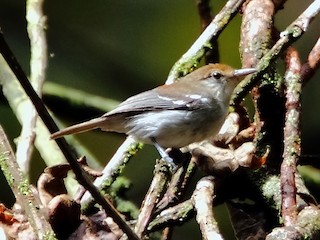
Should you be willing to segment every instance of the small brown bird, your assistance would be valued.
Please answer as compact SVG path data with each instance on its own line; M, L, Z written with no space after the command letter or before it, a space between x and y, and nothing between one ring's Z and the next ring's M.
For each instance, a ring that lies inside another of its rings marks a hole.
M217 134L227 116L229 103L233 90L243 77L256 71L254 68L234 69L228 65L220 64L209 64L198 69L175 82L169 85L163 85L148 91L143 92L129 98L123 102L115 109L97 118L78 124L68 127L51 135L52 139L59 138L65 135L78 133L98 128L104 131L110 131L129 134L133 136L136 140L141 142L155 145L161 156L171 161L163 150L168 147L177 148L184 147L191 143L199 142L209 137Z

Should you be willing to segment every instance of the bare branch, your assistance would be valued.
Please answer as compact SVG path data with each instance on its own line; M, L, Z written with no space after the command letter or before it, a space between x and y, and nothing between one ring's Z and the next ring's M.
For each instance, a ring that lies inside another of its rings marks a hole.
M148 192L145 197L143 203L141 207L141 211L138 217L138 219L135 227L135 231L137 235L141 238L145 233L147 229L148 225L155 210L160 196L162 196L164 189L166 186L167 182L169 179L169 169L168 169L166 164L160 163L165 160L159 160L155 167L155 172L154 177L151 184L150 185Z
M204 178L199 181L193 194L193 203L196 210L196 219L200 226L202 234L202 238L206 240L215 239L220 240L218 239L223 239L219 231L217 222L215 220L213 213L214 186L214 178L210 176Z
M26 10L26 17L28 24L28 32L30 40L31 56L30 64L31 70L30 80L34 88L40 96L43 83L45 79L45 73L47 66L47 48L45 32L46 17L44 15L42 9L43 4L44 0L28 0ZM38 116L33 106L31 105L27 105L28 108L22 119L22 129L17 146L17 160L19 165L26 174L28 174L29 166L33 150L33 146L36 135L36 125Z
M167 209L166 209L157 215L154 219L149 225L148 227L148 231L153 231L165 225L166 226L170 223L179 223L187 221L194 212L194 208L193 203L191 199L189 199L185 201Z
M0 126L0 164L8 183L13 191L18 203L21 205L26 212L27 216L37 238L38 239L47 239L51 237L55 238L55 235L50 225L47 221L43 211L41 211L42 208L38 196L34 195L27 178L21 170L15 158L9 142L1 125Z
M308 206L303 209L298 215L296 225L293 227L282 227L273 229L271 233L267 235L266 240L290 239L294 240L297 239L317 239L319 235L320 230L318 224L314 224L314 223L318 223L320 220L320 211L318 207L314 206Z
M132 137L128 136L127 138L108 162L108 163L102 172L102 176L98 177L94 182L94 184L99 190L107 181L109 185L111 185L121 172L121 170L129 161L132 156L140 149L142 145L136 142ZM89 192L86 192L82 198L81 203L84 208L93 200Z
M314 75L315 71L319 68L320 64L320 38L319 38L313 48L309 53L307 61L302 65L301 72L301 77L303 81L303 84L307 83L312 76Z
M296 166L301 150L300 142L301 142L300 126L301 102L301 92L302 88L300 72L301 70L301 63L297 51L292 47L287 49L286 60L287 70L285 76L286 98L286 115L284 131L284 142L283 161L281 167L281 182L282 204L282 217L284 222L284 226L292 226L296 221L297 214L296 199L296 193L297 191L295 183Z

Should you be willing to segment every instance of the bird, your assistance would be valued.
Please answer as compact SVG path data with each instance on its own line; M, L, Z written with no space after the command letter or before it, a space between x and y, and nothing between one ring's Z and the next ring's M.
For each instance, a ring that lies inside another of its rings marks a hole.
M226 64L217 63L205 65L199 68L171 84L166 84L130 97L121 103L114 109L97 118L71 126L56 132L51 135L51 139L59 138L66 135L79 133L99 128L104 131L118 132L133 136L135 140L148 144L153 144L159 152L160 156L166 160L170 165L174 165L172 160L164 150L168 148L180 148L196 142L200 142L218 133L228 113L229 103L234 89L241 80L246 76L255 72L256 68L249 68L235 69Z

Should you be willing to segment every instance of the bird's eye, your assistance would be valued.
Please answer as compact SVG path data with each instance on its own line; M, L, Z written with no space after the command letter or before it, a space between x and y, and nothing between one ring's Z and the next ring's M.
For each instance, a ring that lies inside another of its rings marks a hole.
M224 76L219 72L213 72L212 75L216 80L218 80L222 78Z

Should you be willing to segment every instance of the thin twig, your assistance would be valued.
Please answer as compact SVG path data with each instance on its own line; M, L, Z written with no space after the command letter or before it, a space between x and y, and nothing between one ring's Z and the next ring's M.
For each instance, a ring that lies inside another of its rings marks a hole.
M29 222L33 229L35 235L37 239L55 239L55 235L42 210L38 196L33 194L28 179L25 175L21 170L17 162L9 142L1 125L0 126L0 166L6 178L8 183L12 190L16 198L18 203L22 206L26 213L28 217Z
M259 62L256 66L258 72L247 78L241 82L237 88L234 96L232 100L231 104L236 106L240 103L247 94L257 83L263 76L270 64L272 62L290 45L299 39L306 31L310 24L314 18L320 11L320 0L316 0L310 4L308 8L280 34L280 39L276 43L264 56Z
M172 176L170 182L167 187L165 193L160 201L157 205L157 212L161 211L165 208L166 208L170 205L172 205L179 201L183 196L185 192L186 188L187 180L185 180L186 175L188 176L188 180L190 180L190 178L195 169L196 168L189 168L191 159L190 160L191 155L187 153L183 153L179 150L172 150L168 153L173 159L178 160L179 158L179 162L182 162L182 164ZM190 165L194 166L193 164ZM181 185L184 184L183 186Z
M186 190L187 185L189 182L196 168L194 162L189 158L191 157L185 154L178 157L182 158L183 165L172 175L171 180L166 189L166 191L159 203L157 205L157 212L161 211L166 208L170 205L171 206L181 201L183 197ZM173 234L174 226L167 226L162 232L161 240L171 239L171 237ZM179 155L183 153L179 151ZM177 159L176 157L173 159Z
M164 226L168 226L171 223L175 223L180 224L183 222L185 222L190 219L194 212L194 208L193 203L191 199L189 199L185 201L167 209L166 209L157 215L150 223L148 227L148 231L154 231Z
M162 232L161 239L159 240L168 240L172 238L172 235L173 231L172 227L166 227Z
M292 47L287 49L286 60L287 70L285 76L286 98L286 115L284 131L284 140L283 161L281 165L281 183L282 205L282 218L284 222L284 226L291 226L295 224L297 216L296 197L297 188L296 190L295 180L296 166L301 150L300 142L301 142L300 126L301 104L301 93L302 87L300 71L301 71L301 63L297 51Z
M186 174L185 172L184 178L182 184L181 182L180 193L178 194L181 194L181 192L185 192L188 184L191 180L191 179L195 173L197 166L195 161L195 157L193 156L192 156L190 161L187 167Z
M320 39L319 37L316 43L310 52L307 60L302 66L301 71L301 79L303 80L303 84L306 84L309 80L314 74L319 67L320 65Z
M135 229L136 234L140 237L144 237L143 236L147 230L148 225L155 210L160 196L164 195L163 194L164 189L169 179L169 171L168 166L161 158L155 166L155 170L154 177L151 183L148 191L144 199L143 203L141 207L141 211L138 217Z
M55 140L71 167L76 177L77 181L87 189L95 199L102 207L106 212L108 216L112 217L119 226L127 235L131 239L139 239L118 213L109 200L105 199L90 181L86 173L82 170L81 166L77 163L77 158L73 151L70 150L70 147L64 138L60 138ZM2 55L24 89L27 94L34 105L40 117L48 129L51 134L59 130L42 101L33 88L13 54L6 42L1 31L0 38L0 50Z

